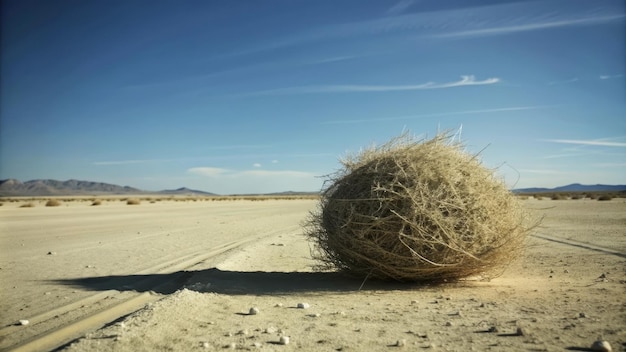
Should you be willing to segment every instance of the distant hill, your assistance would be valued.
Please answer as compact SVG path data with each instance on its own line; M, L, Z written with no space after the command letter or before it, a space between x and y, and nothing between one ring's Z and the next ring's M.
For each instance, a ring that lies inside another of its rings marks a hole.
M145 191L131 187L98 182L74 180L61 181L48 179L40 180L33 180L24 182L14 179L8 179L6 180L0 180L0 196L34 196L60 196L83 195L113 195L136 194L152 194L175 195L201 195L208 196L216 194L207 192L185 188L185 187L174 190L167 190L156 192Z
M197 195L208 196L212 196L217 195L214 193L206 192L198 190L195 190L184 187L174 190L165 190L157 192L158 194L169 195Z
M44 196L67 195L116 194L131 194L144 193L143 191L129 186L121 186L110 184L97 182L74 180L60 181L48 179L23 182L14 179L0 180L0 196Z
M215 196L218 194L197 190L195 190L184 187L172 190L166 190L154 192L146 191L131 187L98 182L74 180L61 181L48 179L34 180L24 182L14 179L9 179L5 180L0 180L0 196L8 197L25 196L59 196L82 195L112 195L139 194L184 195L207 196ZM626 185L583 185L577 183L554 188L530 188L514 189L513 193L537 193L560 192L626 192ZM253 195L280 196L317 195L320 192L302 192L286 191L277 193L257 194Z
M605 185L601 184L591 185L584 185L575 183L569 185L552 188L530 188L514 189L513 192L516 193L538 193L561 192L622 192L626 191L626 185Z

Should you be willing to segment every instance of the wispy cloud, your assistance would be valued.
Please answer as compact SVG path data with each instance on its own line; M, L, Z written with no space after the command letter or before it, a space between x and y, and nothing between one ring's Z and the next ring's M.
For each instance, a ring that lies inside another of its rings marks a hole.
M541 109L552 108L556 106L521 106L519 107L511 107L487 109L471 110L426 114L408 115L404 116L388 117L369 119L339 120L335 120L322 122L322 124L345 124L369 122L384 121L403 120L418 119L426 117L439 117L461 115L492 113L514 111L532 110Z
M253 167L258 168L262 167L262 164L258 163L254 163L253 166Z
M390 8L385 12L389 15L397 15L404 12L416 2L413 0L401 0L398 2Z
M195 167L187 169L187 173L213 178L230 178L253 177L261 177L265 178L270 177L285 177L308 178L313 178L317 176L310 172L287 170L244 170L240 171L214 167Z
M222 168L210 167L195 167L187 170L188 173L204 176L211 177L215 177L231 173L233 171L226 169Z
M599 79L604 80L619 78L621 78L625 76L622 74L617 74L615 75L601 75L600 74Z
M568 18L560 20L546 21L539 20L535 22L509 26L498 26L486 28L465 30L453 32L437 34L433 37L446 38L475 37L482 36L488 36L508 34L520 32L534 31L553 28L575 26L592 25L606 23L624 19L626 15L622 14L614 14L612 15L594 16L579 18Z
M99 165L103 166L110 165L126 165L137 164L154 163L171 162L175 160L171 159L143 159L141 160L128 160L106 161L96 161L91 164L95 165Z
M546 139L542 141L544 141L556 143L569 144L582 145L593 146L616 147L626 147L626 143L620 142L612 142L604 140L580 140L558 139Z
M457 81L442 83L429 82L421 84L411 85L331 85L309 86L302 86L282 88L246 93L242 95L246 96L271 95L317 94L322 93L352 93L383 92L413 91L451 88L469 86L491 85L500 82L500 78L489 78L482 80L478 80L471 74L466 76L461 76L461 79Z

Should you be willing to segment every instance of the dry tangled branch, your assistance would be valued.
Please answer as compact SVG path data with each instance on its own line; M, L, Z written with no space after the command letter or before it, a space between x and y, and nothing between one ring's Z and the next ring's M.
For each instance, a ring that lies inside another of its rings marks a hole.
M343 169L330 177L317 210L311 213L305 227L305 232L314 245L313 256L322 262L321 268L343 270L358 276L403 281L431 281L452 280L475 275L493 275L521 251L530 226L526 226L526 214L502 181L495 178L492 171L484 167L474 155L467 154L460 143L453 142L449 134L440 134L429 140L418 141L405 134L382 146L368 149L342 160Z

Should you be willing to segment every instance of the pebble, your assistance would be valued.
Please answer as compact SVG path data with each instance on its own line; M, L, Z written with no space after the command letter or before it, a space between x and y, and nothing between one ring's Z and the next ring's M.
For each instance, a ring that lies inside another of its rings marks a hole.
M526 329L525 329L521 327L517 327L516 331L516 335L519 336L526 336L527 334L527 333Z
M290 340L291 339L287 336L281 336L279 340L279 344L284 345L285 345L289 344Z
M210 346L209 342L202 342L201 344L201 348L202 347L206 349L208 349Z
M283 307L283 303L278 303L274 305L276 306L274 307Z
M580 312L582 313L579 313L579 318L586 318L586 314L584 312Z
M262 343L258 342L254 342L253 345L253 346L257 348L261 348L262 347Z
M612 348L608 341L601 340L597 340L592 344L590 349L593 351L602 352L612 352Z
M58 253L51 251L50 251L46 254L49 255L55 255Z
M272 326L268 327L263 331L268 334L272 334L276 332L277 332L277 328L276 328Z
M255 315L259 314L259 309L255 307L251 307L249 311L249 315Z
M297 306L297 308L302 309L307 309L311 306L307 303L298 303Z
M248 330L244 330L246 329L242 330L239 330L237 333L237 335L248 335L249 331L248 333Z
M445 323L445 326L452 326L453 325L452 322L449 321Z
M406 339L400 339L399 341L398 339L396 343L395 346L400 347L406 346Z
M19 320L19 325L20 325L24 326L29 324L30 323L29 320L25 320L25 319L23 320Z

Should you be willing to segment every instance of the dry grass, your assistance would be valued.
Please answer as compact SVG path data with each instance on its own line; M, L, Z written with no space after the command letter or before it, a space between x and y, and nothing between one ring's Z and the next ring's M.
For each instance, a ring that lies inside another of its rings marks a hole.
M47 207L61 206L61 202L57 200L53 199L49 200L45 203L46 208Z
M134 199L134 198L132 199L128 199L126 202L127 205L137 205L141 204L141 201L138 199Z
M479 274L490 277L501 273L502 267L521 253L528 230L527 215L515 197L500 180L495 179L492 172L481 165L476 156L465 153L461 144L452 142L449 135L441 134L430 140L417 141L407 135L403 135L378 148L372 148L342 160L344 169L329 177L317 211L311 213L305 227L308 238L314 243L313 256L321 261L320 269L339 269L360 277L404 281L436 281L453 280Z

